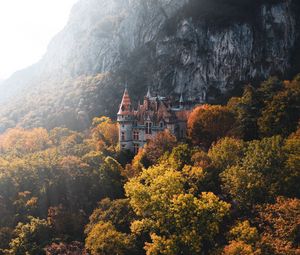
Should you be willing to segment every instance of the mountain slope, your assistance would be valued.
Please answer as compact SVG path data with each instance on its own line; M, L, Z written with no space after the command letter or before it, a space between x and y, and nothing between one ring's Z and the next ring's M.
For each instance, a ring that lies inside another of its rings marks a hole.
M74 6L67 26L50 43L46 54L40 62L31 67L16 74L0 86L0 100L2 104L0 112L0 130L19 124L26 127L43 126L50 128L63 125L76 129L85 128L92 117L104 114L114 116L125 81L129 84L130 90L135 100L141 97L149 85L160 94L173 95L176 99L181 92L189 99L213 102L219 101L234 90L239 90L242 84L258 81L273 75L288 77L294 72L298 62L296 55L299 43L298 1L273 0L249 2L239 0L133 0L81 0Z

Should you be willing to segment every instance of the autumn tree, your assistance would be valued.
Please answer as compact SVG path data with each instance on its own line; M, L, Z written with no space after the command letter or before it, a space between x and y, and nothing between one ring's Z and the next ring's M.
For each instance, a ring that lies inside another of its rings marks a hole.
M69 243L61 242L55 242L45 247L46 255L58 255L62 254L67 255L87 255L87 254L84 249L84 244L80 242L76 241L74 241Z
M100 222L95 225L89 233L86 239L85 246L88 251L90 251L91 255L109 255L114 254L125 255L130 249L131 241L130 236L120 232L115 229L111 222Z
M126 193L135 212L141 219L133 222L131 229L135 235L140 235L146 231L150 235L152 242L146 243L145 249L149 255L156 254L196 254L203 250L203 242L212 242L219 231L220 224L229 211L230 205L218 199L213 193L202 193L198 198L188 191L190 190L185 190L185 184L187 181L183 173L166 167L165 165L157 165L146 170L138 177L131 179L125 186Z
M145 151L142 149L141 148L137 154L136 154L131 162L131 164L127 164L123 172L123 175L128 179L132 178L137 176L142 172L143 168L147 167L151 164L149 160L147 158Z
M165 156L161 158L161 162L166 164L170 167L177 170L181 170L185 165L191 165L192 163L192 156L194 151L193 150L188 144L179 144L178 146L174 147L171 153L163 155Z
M229 134L229 132L232 128L235 120L232 112L227 107L223 106L219 106L204 105L195 108L188 118L188 133L189 137L194 144L198 145L202 145L206 147L210 147L211 143Z
M262 255L261 251L258 249L256 250L250 245L241 241L231 241L229 245L225 246L223 251L222 254L223 255Z
M287 138L284 145L284 152L285 152L287 156L287 160L285 162L284 171L288 173L288 174L284 177L289 180L286 181L290 184L284 187L285 191L284 193L288 196L295 196L299 198L300 196L300 170L299 172L300 166L300 128L298 128L298 130Z
M129 203L129 199L122 199L110 200L109 198L105 198L99 202L97 207L89 217L89 223L86 225L85 232L87 235L97 223L101 221L104 222L111 222L118 231L129 233L130 231L130 225L135 217L135 215Z
M266 138L260 141L254 141L250 142L243 158L238 164L228 168L221 175L224 191L230 194L232 198L240 203L240 206L250 206L257 203L273 200L278 195L282 193L286 185L291 185L285 181L289 179L289 173L284 170L285 155L283 149L284 140L280 137L273 137L271 138Z
M236 120L233 126L232 133L235 136L248 141L250 140L257 139L259 135L258 136L258 131L257 120L259 116L261 107L259 97L254 87L249 85L245 87L242 97L238 98L231 98L226 106L230 109L230 111L234 113L235 119Z
M257 229L256 228L251 226L249 220L244 220L246 221L238 221L230 230L227 236L227 238L229 242L229 244L224 247L222 251L217 253L217 254L228 255L262 255L261 250L258 243L260 239L260 237Z
M159 133L152 139L148 142L144 149L144 152L145 156L151 165L153 165L157 163L159 159L165 152L169 152L172 151L173 147L175 147L177 142L175 136L171 134L170 130L166 130L164 131Z
M275 94L272 99L266 102L266 106L263 108L261 117L258 119L258 123L259 129L262 135L267 136L278 135L278 134L287 136L294 131L300 118L300 111L299 107L300 103L300 82L296 79L291 82L287 81L284 83L284 89Z
M245 143L241 140L227 137L222 139L221 139L212 145L208 152L208 156L211 160L211 162L215 168L219 169L219 173L223 171L229 167L236 165L240 161L244 154L244 149Z
M9 253L17 255L29 254L36 255L40 255L45 254L44 248L51 240L52 235L52 231L46 220L42 220L37 218L31 218L29 223L19 223L15 230L15 238L11 240L10 245Z
M9 244L11 240L13 237L13 229L8 227L1 227L0 230L0 253L1 255L5 255L5 252L6 254L9 247Z
M55 207L50 207L48 210L48 215L47 219L48 223L53 230L54 235L55 234L56 238L76 240L81 240L83 237L83 233L84 227L87 222L87 218L85 212L82 210L76 210L71 211L70 208L66 208L63 204Z
M290 199L282 197L278 197L275 204L266 204L256 207L257 216L256 221L262 234L261 247L263 254L288 255L295 255L300 253L300 230L299 226L300 218L300 200L295 198L296 199Z
M36 152L45 149L50 146L50 142L49 135L46 129L41 128L37 128L30 130L26 130L18 128L14 128L16 129L11 129L5 132L4 134L0 135L0 151L4 153L10 152L16 154L24 154Z
M55 128L49 132L49 137L53 145L58 148L60 154L67 155L81 156L85 153L87 149L89 150L91 148L86 148L87 146L88 145L83 146L84 144L84 135L66 128Z
M255 227L251 227L250 222L247 220L243 221L241 221L236 223L236 224L229 232L229 240L234 240L243 242L251 245L255 245L258 240L260 239L259 234L256 228Z
M118 143L119 135L119 131L117 123L113 122L110 118L106 117L102 117L100 118L95 118L93 119L92 138L95 143L97 149L99 150L106 149L110 151L116 151Z

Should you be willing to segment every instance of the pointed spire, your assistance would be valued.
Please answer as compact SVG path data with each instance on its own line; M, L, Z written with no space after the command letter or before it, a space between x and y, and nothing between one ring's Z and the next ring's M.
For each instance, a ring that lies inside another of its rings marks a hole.
M148 89L146 97L149 98L151 98L150 86L148 86Z
M183 94L182 92L180 97L179 104L179 109L183 109L184 107L184 101Z
M121 102L118 114L120 115L124 114L122 115L130 115L132 112L132 106L130 97L128 92L127 85L126 83L124 93L123 95L122 102Z
M183 104L184 102L183 93L181 93L180 100L179 102L181 103L179 104Z

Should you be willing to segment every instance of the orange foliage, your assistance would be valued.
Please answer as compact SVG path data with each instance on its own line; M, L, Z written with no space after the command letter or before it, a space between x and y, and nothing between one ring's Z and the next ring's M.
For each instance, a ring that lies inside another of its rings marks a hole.
M168 151L170 152L176 145L177 141L175 136L171 134L169 130L165 130L165 131L159 133L151 140L149 142L144 148L144 152L147 158L150 162L150 164L154 164L158 162L158 160L164 153Z
M275 204L270 204L259 206L257 208L259 216L257 219L258 224L263 232L262 237L262 248L273 251L273 254L288 255L300 255L300 244L299 240L300 230L300 199L288 199L280 196Z
M25 153L30 153L46 149L51 143L47 130L42 128L36 128L31 130L27 130L19 128L15 128L9 130L0 136L0 151L5 152L9 152L22 153L27 154Z
M92 136L94 141L96 141L96 146L98 150L103 150L103 148L112 149L110 150L115 150L117 146L119 137L119 131L117 123L113 122L112 120L107 117L102 117L100 118L96 118L93 120L93 124L94 128L92 130Z
M222 255L260 255L261 253L262 252L258 249L259 250L255 250L252 246L241 241L231 241L230 244L225 247L223 252Z
M190 138L194 144L199 145L203 145L209 147L211 143L229 134L229 132L233 126L235 120L232 112L228 108L224 106L214 105L204 105L195 108L188 118L188 133Z

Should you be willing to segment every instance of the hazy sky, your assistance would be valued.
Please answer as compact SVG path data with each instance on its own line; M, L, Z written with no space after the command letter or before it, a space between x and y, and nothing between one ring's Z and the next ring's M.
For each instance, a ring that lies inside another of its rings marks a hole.
M72 6L78 0L0 0L0 79L7 78L14 72L22 68L29 66L39 60L45 52L48 44L52 37L63 28L67 22Z

